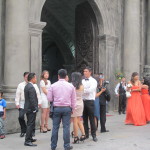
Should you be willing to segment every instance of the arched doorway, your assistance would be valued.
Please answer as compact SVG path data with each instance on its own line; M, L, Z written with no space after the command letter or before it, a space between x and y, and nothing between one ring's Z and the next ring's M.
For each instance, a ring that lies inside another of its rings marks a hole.
M98 29L99 33L97 41L98 41L98 52L93 52L99 60L94 60L94 69L94 73L100 72L104 73L106 78L110 81L110 91L112 96L115 101L115 97L113 89L115 85L114 80L115 82L114 70L121 67L120 62L121 55L120 50L118 44L118 37L116 37L116 25L113 21L116 13L112 13L110 5L114 2L112 2L108 5L107 1L93 0L70 0L68 3L68 0L31 0L30 3L30 22L29 26L32 33L30 36L31 41L30 42L30 49L31 53L38 55L39 59L36 59L33 64L30 71L37 72L37 74L41 74L41 64L42 64L41 60L42 56L41 47L41 43L45 45L45 43L49 44L52 38L54 39L53 41L56 45L64 60L65 64L62 65L66 68L71 72L75 70L75 42L76 44L75 37L75 11L77 6L84 2L88 2L92 8L98 24ZM44 28L43 32L47 33L42 37L42 43L41 40L41 36L42 30L45 25L45 21L47 24L45 28ZM112 108L113 108L114 100L111 101ZM35 68L36 64L38 69ZM115 60L117 55L117 61ZM45 42L44 44L43 38ZM40 16L41 13L41 18Z
M96 17L92 8L90 4L86 1L86 2L80 4L76 7L75 14L75 24L76 46L76 69L81 72L86 66L90 66L93 70L94 73L98 73L99 69L98 58L98 48L99 46L98 41L98 37L99 33L98 26L97 22Z
M44 5L42 10L41 21L48 23L43 30L42 39L42 70L46 69L50 72L51 80L56 79L54 77L59 68L64 68L68 70L69 74L74 71L78 71L82 72L83 68L86 66L91 66L95 74L99 72L98 54L99 50L99 43L98 39L99 31L96 16L90 3L86 0L80 0L68 2L64 0L60 1L56 0L47 0ZM59 11L56 9L59 8Z

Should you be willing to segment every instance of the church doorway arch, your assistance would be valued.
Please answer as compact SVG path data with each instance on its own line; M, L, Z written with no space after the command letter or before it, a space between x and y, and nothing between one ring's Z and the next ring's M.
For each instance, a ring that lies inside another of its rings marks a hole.
M99 69L98 56L99 55L98 50L99 46L98 39L99 32L98 28L98 24L93 9L90 4L86 1L86 2L80 4L76 7L75 14L75 34L76 40L75 38L76 48L76 52L75 50L76 56L76 69L81 72L86 66L90 66L93 70L94 73L98 73Z
M47 0L44 5L42 10L41 17L41 21L47 23L43 30L42 39L42 70L47 70L50 72L51 80L55 80L56 72L61 68L66 68L69 74L74 71L78 71L82 72L82 71L85 66L89 66L93 68L93 73L99 73L99 26L97 20L98 17L101 18L101 16L96 16L98 11L99 11L97 6L96 8L96 4L92 3L92 5L86 0L81 0L73 1L69 2L64 0L61 1L57 0ZM56 9L59 8L59 12L58 9Z

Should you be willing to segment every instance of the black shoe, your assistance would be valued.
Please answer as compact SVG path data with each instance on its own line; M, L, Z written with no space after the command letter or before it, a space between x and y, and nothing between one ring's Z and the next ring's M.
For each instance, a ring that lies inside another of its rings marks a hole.
M31 142L36 142L38 140L36 139L31 139Z
M109 130L104 130L106 131L101 131L101 133L109 132Z
M121 112L117 112L119 113L120 116L121 114Z
M25 133L21 133L20 136L20 137L24 137L25 135Z
M75 144L79 143L79 137L77 136L78 137L74 137L74 141L73 144Z
M53 150L57 150L54 148L50 149Z
M36 146L38 145L31 143L33 142L25 142L24 145L27 146Z
M86 138L85 134L84 136L83 134L80 138L80 142L81 140L83 143Z
M126 114L124 110L123 113L124 114Z
M69 146L71 147L65 148L65 150L69 150L73 149L73 146Z
M95 137L93 137L93 141L96 142L99 140Z

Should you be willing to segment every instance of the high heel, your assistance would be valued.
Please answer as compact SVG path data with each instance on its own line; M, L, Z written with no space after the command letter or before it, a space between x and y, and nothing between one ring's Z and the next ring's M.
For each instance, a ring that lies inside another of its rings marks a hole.
M79 143L79 137L77 136L78 137L74 137L74 141L73 144L75 144Z
M74 137L74 131L71 132L72 138Z
M80 138L80 142L81 140L83 143L86 138L85 134L84 136L83 134Z
M50 130L52 129L48 128L48 124L45 124L44 126L47 130L48 131L52 131Z
M47 133L47 130L44 130L44 127L40 126L40 133Z

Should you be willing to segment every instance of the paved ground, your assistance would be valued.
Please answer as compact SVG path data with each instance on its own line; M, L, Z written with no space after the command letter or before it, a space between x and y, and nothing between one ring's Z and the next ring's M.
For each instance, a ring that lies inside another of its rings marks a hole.
M105 133L101 134L99 132L97 133L98 141L97 143L93 142L91 138L87 140L83 143L77 144L72 144L74 148L74 150L150 150L150 124L144 126L140 126L124 125L124 123L125 115L118 115L117 113L111 112L107 118L107 127L110 131L109 133ZM0 150L51 150L50 147L50 138L51 132L45 133L47 134L41 133L37 129L36 134L36 138L39 140L36 142L39 146L32 148L34 147L26 147L23 145L24 141L24 138L20 138L18 134L13 134L7 135L5 139L1 140L0 141ZM63 149L62 128L61 126L59 136L59 140L57 150L63 150ZM70 140L73 141L73 139Z

